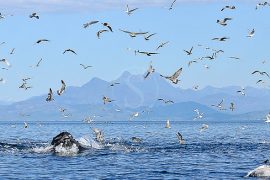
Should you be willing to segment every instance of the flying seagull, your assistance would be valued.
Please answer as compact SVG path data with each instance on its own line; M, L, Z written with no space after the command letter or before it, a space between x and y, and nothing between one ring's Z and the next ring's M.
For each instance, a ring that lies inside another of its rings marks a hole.
M12 48L11 53L10 51L10 55L14 54L15 48Z
M152 62L150 62L149 69L148 67L145 77L144 75L144 79L145 79L151 74L154 72L155 72L155 70L152 65Z
M227 25L227 21L232 20L232 18L225 18L222 20L217 20L217 23L223 26L226 26Z
M136 8L130 9L128 5L126 5L126 11L125 12L129 15L130 15L139 8Z
M88 22L84 24L83 23L83 28L87 28L92 25L98 23L100 21L91 21L89 22Z
M247 34L249 35L245 36L250 38L254 36L255 34L255 29L254 28Z
M47 39L40 39L36 41L36 44L40 44L42 42L49 42L49 40Z
M204 131L204 130L208 129L209 126L207 124L203 124L201 128L200 127L200 132Z
M177 132L176 135L178 140L180 144L184 144L185 142L185 141L180 133L181 132Z
M230 108L228 108L232 111L234 111L235 107L234 103L232 101L230 104Z
M135 55L137 53L144 54L148 56L155 55L156 54L160 54L155 52L151 52L141 51L137 50L136 52L135 50Z
M129 34L130 37L136 37L138 35L144 35L148 33L149 32L133 32L125 30L119 29L121 31L125 33ZM150 34L148 38L151 37ZM154 35L154 34L153 33L153 35ZM148 39L147 38L147 40L148 40Z
M161 48L165 46L165 45L169 43L169 41L165 42L163 42L156 48L156 52L157 51Z
M232 56L227 58L238 60L240 60L240 58L238 57Z
M86 69L93 66L81 64L79 64L85 69Z
M78 54L73 50L71 49L67 49L65 50L64 50L63 54L67 53L65 52L70 52L76 55Z
M221 37L219 38L214 38L211 40L224 41L225 41L229 39L229 37Z
M38 64L30 66L31 67L39 67L41 62L43 59L42 58L36 63Z
M257 4L256 5L255 9L257 10L260 6L264 6L263 7L267 5L270 6L270 4L269 3L265 1L266 2L262 2Z
M162 98L159 98L158 101L163 101L165 104L172 103L173 105L174 101L170 100L166 100Z
M197 63L197 61L196 60L192 60L188 62L188 67L190 67L192 63Z
M169 10L172 10L173 7L176 1L177 0L174 0L171 4L169 8Z
M39 19L39 15L38 17L37 13L33 12L35 13L33 13L30 15L29 16L30 18L34 18Z
M104 142L104 136L101 130L97 129L98 128L94 128L92 129L95 134L96 138L95 138L97 142Z
M109 103L114 101L115 100L111 100L109 97L103 96L103 102L104 104Z
M57 89L57 93L59 96L63 94L66 88L66 85L64 81L62 80L61 81L62 86L61 87L58 91Z
M245 88L243 86L240 91L239 89L237 92L238 93L243 96L245 96Z
M193 110L196 112L196 117L192 120L201 119L203 118L203 113L200 113L198 109Z
M100 37L101 33L106 32L108 32L108 30L102 29L103 30L99 30L97 33L98 40L99 38L100 40Z
M0 62L2 62L8 66L9 68L11 65L8 60L4 58L5 59L1 59Z
M111 87L117 85L121 84L118 82L114 82L110 84Z
M228 5L224 7L220 10L223 11L226 9L230 9L233 10L237 8L234 6L230 6Z
M47 103L49 101L55 100L53 98L53 93L51 88L50 87L49 92L46 99Z
M223 107L224 99L222 99L221 102L220 102L216 105L210 105L216 107L220 110L227 110Z
M106 22L105 23L101 23L102 25L106 27L112 32L113 32L113 31L110 25Z
M268 73L264 71L259 71L257 70L251 73L254 74L259 73L261 75L265 75L269 77L270 78L269 74Z
M182 51L186 52L187 55L191 55L192 54L193 46L192 46L190 50L184 50Z
M149 40L151 39L149 38L153 36L157 34L155 33L153 33L147 36L145 34L144 38L146 41Z
M182 68L179 68L174 74L170 76L166 76L160 75L160 76L165 78L171 81L172 83L177 84L179 80L178 78L182 71Z

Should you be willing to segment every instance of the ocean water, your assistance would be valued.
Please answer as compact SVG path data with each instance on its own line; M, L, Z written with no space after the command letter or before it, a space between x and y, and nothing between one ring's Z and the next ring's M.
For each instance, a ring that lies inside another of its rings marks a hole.
M164 128L166 121L118 121L96 122L89 124L81 122L71 121L49 122L28 122L29 128L24 128L23 122L3 121L0 122L0 179L242 179L249 171L262 164L264 160L270 158L270 126L262 121L251 121L233 122L222 121L206 122L202 120L192 121L171 121L171 129ZM85 138L90 148L78 154L66 155L60 155L47 151L46 147L48 147L53 137L63 131L68 131L77 139ZM105 142L102 144L95 142L92 128L98 128L102 130L105 136ZM185 144L179 144L176 136L176 132L180 132L185 140ZM131 137L137 137L142 138L142 142L137 143L132 141ZM202 124L208 124L209 128L201 132Z

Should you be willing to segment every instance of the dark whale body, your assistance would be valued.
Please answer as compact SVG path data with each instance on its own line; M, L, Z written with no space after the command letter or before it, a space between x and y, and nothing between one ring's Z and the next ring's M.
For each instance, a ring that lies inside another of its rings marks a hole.
M55 152L55 147L59 146L60 145L65 148L71 148L75 145L79 150L80 151L84 149L80 144L79 142L74 139L72 135L68 132L61 132L61 133L54 137L51 143L52 147L53 145L53 149Z

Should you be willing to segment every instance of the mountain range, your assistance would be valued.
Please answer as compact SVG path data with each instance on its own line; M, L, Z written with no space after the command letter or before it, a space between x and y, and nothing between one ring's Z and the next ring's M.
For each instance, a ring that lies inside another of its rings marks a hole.
M60 114L65 114L65 117L76 120L81 120L87 116L98 116L102 119L110 120L111 118L118 119L128 119L133 112L144 112L148 111L148 113L140 113L139 118L143 119L147 118L152 120L157 119L172 118L182 120L193 119L196 114L193 109L198 109L203 112L206 119L262 119L270 110L270 89L263 88L246 87L244 96L236 92L242 87L233 86L221 88L217 88L209 86L199 90L189 89L183 89L178 86L173 85L157 73L153 73L146 79L141 75L133 75L128 72L124 72L121 76L112 82L108 82L98 78L94 78L82 86L78 87L68 86L65 93L61 96L54 94L54 102L45 102L47 95L33 97L27 100L10 104L0 104L0 120L17 119L52 120L56 120L64 117ZM227 110L221 111L212 106L219 103L224 98L224 106ZM102 99L103 96L107 96L114 100L112 103L104 105ZM156 99L160 98L167 99L175 102L172 104L166 104ZM229 110L229 106L232 101L235 105L235 109L233 112ZM59 108L63 108L67 109L64 113L60 113ZM120 83L111 86L115 82Z

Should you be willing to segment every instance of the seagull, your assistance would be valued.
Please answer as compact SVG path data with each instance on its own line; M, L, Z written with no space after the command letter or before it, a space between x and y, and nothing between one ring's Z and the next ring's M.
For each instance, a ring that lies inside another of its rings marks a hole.
M215 53L213 53L212 56L207 56L202 58L206 58L210 60L214 60L215 58Z
M173 104L175 102L171 100L166 100L162 98L159 98L158 101L162 101L166 104L170 103Z
M270 6L270 4L269 3L265 1L265 2L260 3L256 4L256 9L255 7L256 11L260 6L266 6L266 5Z
M204 118L203 117L203 113L200 113L198 109L193 110L195 111L197 115L196 116L193 120L200 119Z
M184 144L185 142L185 141L182 136L178 131L176 134L176 135L180 144Z
M192 54L193 46L192 46L190 50L182 50L188 54L186 55L191 55Z
M111 100L109 97L103 96L103 102L104 104L109 103L113 101L114 101L116 100Z
M255 29L253 27L252 31L250 31L246 37L249 37L250 38L254 36L255 34Z
M145 77L144 75L144 79L145 79L151 74L155 72L155 70L152 65L152 62L150 62L149 69L148 67Z
M89 22L88 22L84 24L83 23L83 28L87 28L92 25L98 23L100 21L91 21Z
M36 44L38 44L42 42L49 42L49 40L47 39L40 39L36 41Z
M148 33L149 32L133 32L125 30L119 29L121 31L125 33L129 34L130 38L131 36L132 38L137 36L138 35L144 35ZM152 37L150 36L150 34L148 38ZM154 34L153 33L153 35L154 35ZM148 40L148 39L147 38L147 40Z
M64 112L68 109L63 108L59 108L59 111L63 113Z
M159 49L159 48L164 47L167 43L168 45L169 41L165 42L162 42L156 49L157 52Z
M46 99L47 103L49 101L55 100L53 98L53 93L51 88L50 87L49 92Z
M232 101L230 104L230 110L233 111L234 111L235 107L234 103Z
M261 75L265 75L269 77L270 78L269 74L267 72L263 71L264 72L260 71L257 70L251 73L254 74L259 73Z
M170 120L167 120L166 123L165 128L171 128L170 124Z
M24 128L28 128L28 125L25 121L24 124Z
M136 112L132 113L129 119L129 120L133 120L132 119L139 116L139 112Z
M63 94L66 88L66 85L64 81L62 79L61 81L62 85L60 90L57 90L57 93L59 96Z
M238 60L240 60L240 58L238 57L232 56L227 58Z
M139 8L129 9L129 7L130 6L126 5L126 11L125 12L129 15L131 15L134 11L138 9Z
M151 37L155 35L157 34L155 33L153 33L147 36L145 34L144 39L146 40L150 40L150 36Z
M222 37L220 38L214 38L211 40L224 41L225 41L229 39L229 37Z
M94 132L96 137L96 141L100 142L104 142L104 136L101 130L100 130L96 128L92 128L93 132Z
M222 99L221 102L220 102L216 105L210 105L216 107L220 110L226 110L223 106L224 99Z
M67 49L65 50L64 50L63 54L67 53L65 52L70 52L76 55L78 54L73 50L71 49Z
M175 5L176 0L174 0L171 4L169 8L169 10L172 10L174 3Z
M39 67L40 64L43 59L41 58L36 65L30 66L31 67Z
M1 62L5 63L9 68L11 65L7 59L4 58L0 60L0 62Z
M205 130L208 129L209 126L206 124L202 124L202 128L201 126L200 131L201 132Z
M205 64L204 66L207 70L211 68L209 66Z
M79 64L85 69L86 69L93 66L81 64Z
M97 36L99 40L100 38L100 34L104 32L108 32L108 30L102 29L104 30L100 30L97 32Z
M194 87L193 85L193 90L197 91L199 87L199 85L195 85Z
M28 83L26 82L32 78L28 77L27 78L23 78L22 81L26 83Z
M38 17L37 13L33 12L35 13L33 13L30 15L29 16L30 18L34 18L39 19L39 15Z
M14 54L15 48L12 48L11 53L10 51L10 55Z
M188 63L188 67L190 67L192 63L197 63L197 61L195 60L190 61Z
M245 96L245 88L243 86L242 89L237 91L237 93L239 93L241 95Z
M263 84L266 82L261 79L257 81L256 84L262 83Z
M141 51L137 50L136 52L135 50L135 55L137 53L144 54L148 56L155 55L156 54L160 54L155 52L151 52Z
M230 20L232 20L232 18L225 18L222 20L217 20L217 23L223 26L226 26L228 24L226 22Z
M119 82L115 82L110 84L111 87L117 85L121 84Z
M112 32L113 32L113 31L110 25L106 22L105 23L101 23L102 25L106 27Z
M232 9L230 10L236 9L235 6L228 6L228 5L224 7L220 10L223 11L226 9Z
M177 84L179 80L178 78L182 71L182 68L180 68L171 76L166 76L160 75L160 76L165 78L171 81L172 83Z

